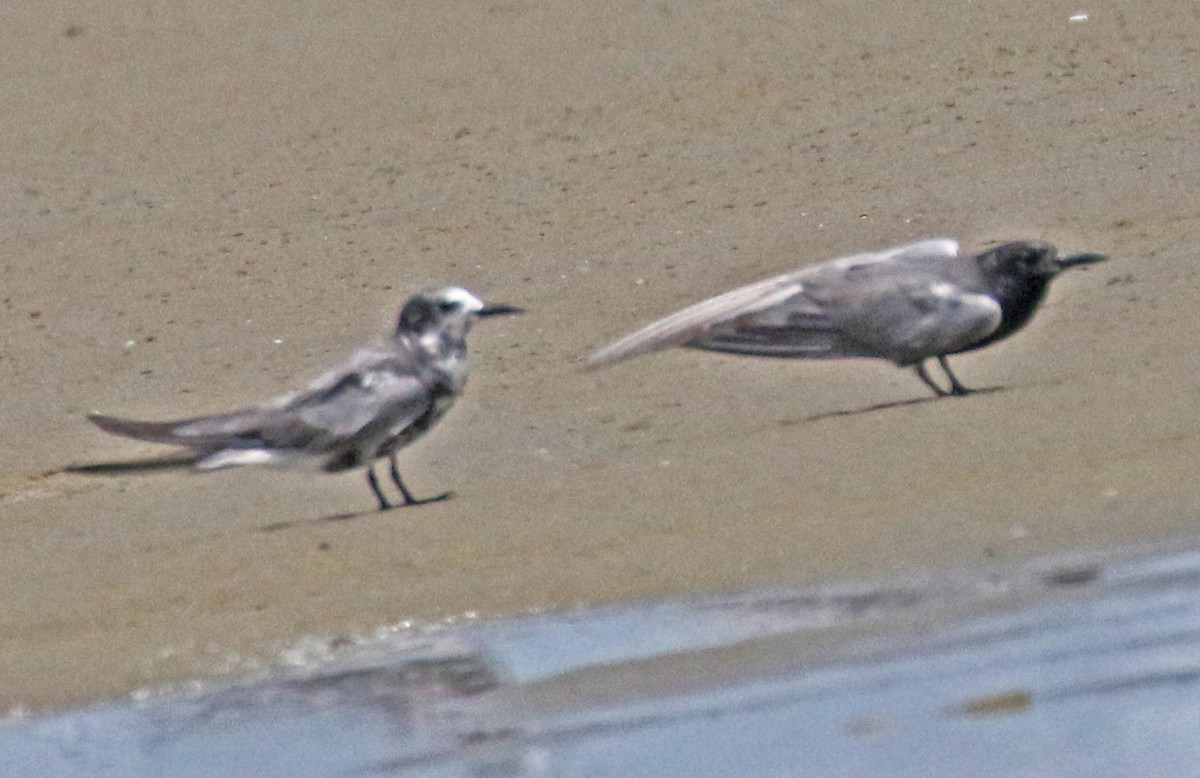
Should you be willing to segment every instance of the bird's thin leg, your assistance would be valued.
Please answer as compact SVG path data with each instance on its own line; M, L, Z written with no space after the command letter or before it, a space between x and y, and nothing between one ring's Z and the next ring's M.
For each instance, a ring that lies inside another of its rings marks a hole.
M416 499L406 487L402 481L399 472L397 458L394 451L389 453L390 467L391 478L401 493L405 500L405 506L418 505L445 500L452 496L453 492L446 492L431 498L425 499Z
M368 484L377 498L379 503L379 511L385 511L394 507L386 498L379 485L375 474L373 465L369 465L366 472Z
M946 396L951 393L945 391L932 380L925 369L924 361L920 361L914 365L914 369L918 377L930 388L931 388L938 397Z
M410 505L419 503L409 491L403 483L400 477L397 460L395 453L392 451L389 455L390 463L390 474L393 481L403 496L406 505Z
M951 394L958 396L964 396L970 394L971 390L962 385L951 370L946 357L942 355L937 358L940 364L950 381L951 387Z

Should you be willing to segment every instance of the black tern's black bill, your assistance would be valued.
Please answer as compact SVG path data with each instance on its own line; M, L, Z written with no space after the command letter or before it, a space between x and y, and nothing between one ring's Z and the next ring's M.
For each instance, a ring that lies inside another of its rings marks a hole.
M474 317L520 312L512 306L485 307L480 299L462 287L446 287L429 294L413 296L403 307L394 336L362 348L343 365L319 378L304 391L232 413L163 422L148 422L97 415L88 418L103 430L117 435L178 446L190 450L190 456L169 460L170 466L187 465L203 471L243 465L304 466L323 472L336 472L361 467L366 468L367 481L382 510L393 507L379 485L374 472L375 459L388 458L390 478L408 506L445 499L450 493L423 500L413 497L399 476L396 452L425 434L449 409L464 388L468 374L465 339ZM96 465L68 468L71 472L94 473L131 472L129 467Z
M526 312L523 308L507 305L497 305L485 307L476 312L476 316L483 317L522 314Z
M1064 269L1069 267L1094 264L1106 261L1109 258L1105 255L1097 253L1082 253L1079 254L1058 258L1057 263L1059 267Z
M849 256L760 281L704 301L658 321L599 350L586 361L593 368L676 345L742 355L814 359L865 357L886 359L913 370L938 396L968 394L951 370L945 356L976 349L1007 337L1024 326L1038 308L1054 275L1066 267L1102 261L1102 254L1082 254L1057 260L1055 247L1039 241L1020 241L1001 244L975 255L961 255L958 243L951 239L932 239L879 251ZM929 377L923 363L935 357L947 375L951 389L945 390Z

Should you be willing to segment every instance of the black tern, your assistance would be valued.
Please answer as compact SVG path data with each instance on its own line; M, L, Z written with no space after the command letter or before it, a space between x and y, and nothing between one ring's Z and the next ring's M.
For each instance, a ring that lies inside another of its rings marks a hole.
M306 466L332 473L365 466L367 481L382 511L393 507L381 489L374 473L374 460L388 457L391 477L407 506L446 499L450 492L425 500L416 499L401 480L395 453L427 432L449 409L464 388L468 374L465 338L475 318L523 312L518 308L502 305L487 307L472 293L460 287L446 287L429 294L412 296L402 308L394 336L374 342L358 351L343 365L323 375L302 392L281 397L247 409L224 414L161 422L138 421L95 414L88 418L106 432L137 439L182 446L191 451L184 458L66 468L72 472L108 473L186 464L203 471L243 465Z
M598 367L674 345L752 356L811 359L866 357L887 359L902 367L913 367L917 376L939 396L969 394L948 366L947 355L978 349L1011 335L1027 324L1045 296L1050 281L1065 268L1102 262L1106 256L1090 253L1059 257L1053 245L1036 241L1009 242L972 255L962 255L956 240L941 238L845 257L751 284L688 307L611 344L587 358L588 367ZM928 358L936 358L951 383L948 392L931 379L924 366Z

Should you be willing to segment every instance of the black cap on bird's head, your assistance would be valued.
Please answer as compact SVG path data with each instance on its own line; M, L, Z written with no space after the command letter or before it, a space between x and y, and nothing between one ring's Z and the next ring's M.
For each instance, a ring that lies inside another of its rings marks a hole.
M1048 280L1066 268L1078 265L1094 264L1108 259L1104 254L1088 253L1059 257L1056 249L1053 245L1039 241L1017 241L1000 245L982 252L977 257L980 266L988 272L1013 278L1042 279Z
M409 299L400 312L397 328L398 333L422 333L456 324L465 330L472 318L521 313L523 309L508 305L486 306L476 295L461 287L445 287L428 294L418 294Z

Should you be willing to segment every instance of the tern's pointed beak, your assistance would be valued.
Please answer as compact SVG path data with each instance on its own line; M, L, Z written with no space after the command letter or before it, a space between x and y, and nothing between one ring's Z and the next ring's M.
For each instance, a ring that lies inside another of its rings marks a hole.
M484 317L517 314L525 313L524 309L518 307L506 305L496 305L483 308L476 312L475 316Z
M1108 257L1105 255L1097 253L1083 253L1056 259L1056 263L1060 269L1064 269L1078 265L1087 265L1094 264L1105 261Z

